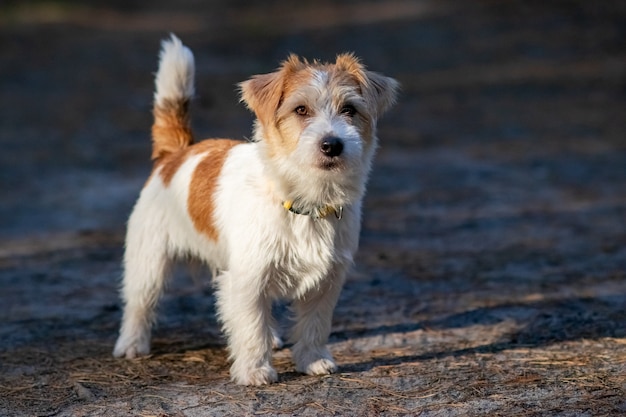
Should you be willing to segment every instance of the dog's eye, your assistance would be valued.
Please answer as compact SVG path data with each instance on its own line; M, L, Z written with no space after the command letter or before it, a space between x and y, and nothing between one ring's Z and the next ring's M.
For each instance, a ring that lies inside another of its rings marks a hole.
M297 115L302 116L306 116L309 114L308 110L305 106L301 105L297 107L294 110Z
M350 104L345 104L341 109L340 113L347 116L352 117L356 114L356 109L354 106Z

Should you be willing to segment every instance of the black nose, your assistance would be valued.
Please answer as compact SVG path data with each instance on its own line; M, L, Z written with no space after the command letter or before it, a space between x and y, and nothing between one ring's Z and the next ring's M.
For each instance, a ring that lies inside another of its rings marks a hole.
M334 157L338 156L342 153L343 149L343 144L342 140L336 137L327 137L322 140L320 148L321 152L325 155L329 157Z

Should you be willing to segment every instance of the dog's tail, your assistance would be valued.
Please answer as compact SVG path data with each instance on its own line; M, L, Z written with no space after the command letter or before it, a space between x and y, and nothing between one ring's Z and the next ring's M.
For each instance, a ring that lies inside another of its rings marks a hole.
M189 115L189 103L194 94L194 55L176 36L172 35L169 39L162 40L159 67L155 80L154 109L153 107L154 122L152 128L152 159L157 160L186 147L193 143L193 138L191 130Z

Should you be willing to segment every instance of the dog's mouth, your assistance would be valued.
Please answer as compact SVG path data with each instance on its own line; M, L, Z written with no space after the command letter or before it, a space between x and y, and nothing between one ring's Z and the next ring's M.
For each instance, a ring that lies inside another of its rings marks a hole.
M345 159L339 156L321 156L317 159L316 164L318 168L324 171L341 171L346 167L346 163Z
M321 169L325 171L338 171L342 170L345 166L344 161L339 158L335 157L325 157L320 159L317 165Z

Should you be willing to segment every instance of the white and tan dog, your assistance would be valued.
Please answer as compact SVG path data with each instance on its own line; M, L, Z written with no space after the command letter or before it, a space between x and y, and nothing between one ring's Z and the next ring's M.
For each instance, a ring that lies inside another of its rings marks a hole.
M271 315L272 302L277 299L291 299L295 320L292 351L297 370L314 376L335 372L336 365L326 346L333 311L358 244L362 200L377 143L376 120L395 102L397 81L366 70L352 54L339 55L334 64L309 63L291 55L276 72L256 76L240 84L241 98L256 115L253 143L215 138L194 144L187 109L194 92L194 60L191 52L174 36L162 43L154 103L153 150L154 170L142 191L129 220L124 261L123 297L125 305L122 327L113 355L128 358L149 354L151 326L155 318L155 309L174 258L194 256L211 266L217 290L217 306L232 358L231 377L237 384L258 385L276 381L277 375L271 364L272 346L280 344Z

